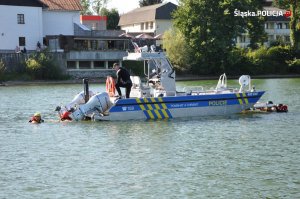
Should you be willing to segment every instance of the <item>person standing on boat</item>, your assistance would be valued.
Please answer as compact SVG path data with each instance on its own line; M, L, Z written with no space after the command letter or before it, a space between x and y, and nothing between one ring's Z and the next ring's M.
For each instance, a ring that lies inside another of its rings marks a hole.
M115 86L119 96L121 98L122 95L120 87L121 87L125 88L126 92L126 98L129 98L130 96L131 89L132 85L132 81L131 81L129 72L124 68L119 66L119 64L114 62L113 67L116 71L117 79Z

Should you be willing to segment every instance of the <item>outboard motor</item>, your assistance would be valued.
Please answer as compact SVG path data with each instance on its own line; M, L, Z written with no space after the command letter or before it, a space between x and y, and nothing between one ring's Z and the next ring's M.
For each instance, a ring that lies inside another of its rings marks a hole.
M102 92L104 93L97 94L91 97L89 101L86 104L80 105L78 109L69 116L74 120L83 120L85 116L89 116L93 114L93 112L98 111L99 113L103 113L110 108L111 104L109 96L107 92Z
M81 92L75 96L71 102L65 106L68 111L69 111L73 108L74 108L75 105L80 105L85 103L85 100L84 91ZM90 99L94 94L93 91L89 91L89 95Z

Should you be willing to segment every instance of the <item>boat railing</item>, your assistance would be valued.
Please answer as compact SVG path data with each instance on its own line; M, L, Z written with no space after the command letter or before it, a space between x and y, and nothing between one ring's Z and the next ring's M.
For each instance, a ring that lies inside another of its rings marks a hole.
M205 91L203 87L204 86L188 86L183 88L183 92L184 92L189 95L199 95L201 93L205 93Z

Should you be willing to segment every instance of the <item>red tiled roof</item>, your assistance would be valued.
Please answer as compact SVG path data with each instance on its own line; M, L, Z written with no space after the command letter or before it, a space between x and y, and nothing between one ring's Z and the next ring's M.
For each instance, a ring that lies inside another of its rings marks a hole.
M80 3L80 0L38 0L47 6L49 10L64 10L79 11L83 9Z

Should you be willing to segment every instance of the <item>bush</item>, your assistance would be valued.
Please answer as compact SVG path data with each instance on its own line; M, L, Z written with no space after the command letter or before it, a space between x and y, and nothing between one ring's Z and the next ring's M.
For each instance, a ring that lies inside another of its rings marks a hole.
M290 47L278 46L267 48L263 46L258 49L254 51L250 50L247 54L251 61L254 66L255 75L256 74L283 74L288 72L288 66L287 62L292 59L295 56L293 51L292 51Z
M34 79L44 79L48 80L59 79L63 79L64 77L59 67L53 58L51 58L44 53L36 53L38 54L33 54L26 62L26 70L29 75Z
M252 74L253 70L252 72L253 65L250 59L247 55L247 50L243 48L235 48L229 53L227 62L225 68L225 72L232 75L233 75Z
M175 29L176 30L169 30L164 33L163 40L163 47L166 49L166 53L171 62L176 70L176 71L181 72L185 72L190 70L193 64L192 56L192 52L191 49L187 43L185 38L184 36L179 30Z
M29 58L26 62L26 67L27 73L33 77L35 79L37 78L38 79L42 77L43 73L42 65L37 60L33 58Z
M272 68L271 72L276 73L282 74L288 72L288 66L287 62L290 60L292 60L294 56L292 50L288 47L279 46L275 46L268 49L267 56L267 58L271 64L271 65L267 67Z
M288 64L289 66L289 72L294 73L300 73L300 59L295 59L291 61L290 60Z
M3 63L2 59L0 59L0 80L3 80L4 78L4 76L6 69L4 62Z

